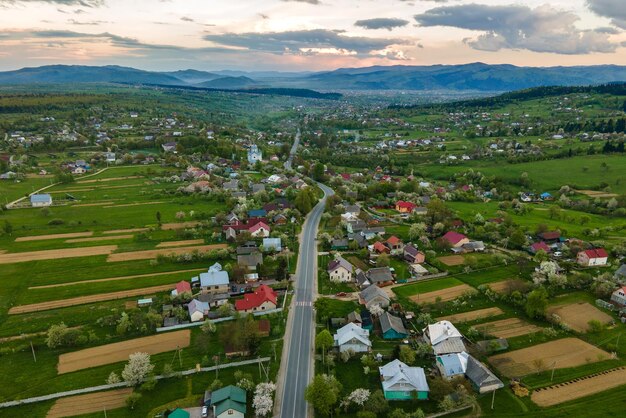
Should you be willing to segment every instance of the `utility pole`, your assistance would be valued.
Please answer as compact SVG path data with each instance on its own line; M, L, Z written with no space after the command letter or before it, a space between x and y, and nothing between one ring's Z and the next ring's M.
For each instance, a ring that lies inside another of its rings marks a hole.
M491 407L492 411L494 409L495 395L496 391L495 389L492 393L492 398Z
M556 360L553 364L553 366L551 376L551 382L553 381L554 373L555 372Z
M106 407L103 407L104 415L105 418L107 418L107 416Z
M34 362L37 362L36 356L34 348L32 341L30 341L30 344L33 356Z

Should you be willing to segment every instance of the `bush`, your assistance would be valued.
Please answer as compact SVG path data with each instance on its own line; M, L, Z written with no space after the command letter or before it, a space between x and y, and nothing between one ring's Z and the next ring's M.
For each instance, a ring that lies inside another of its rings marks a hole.
M48 225L52 226L57 225L62 225L66 222L64 220L57 218L53 219L48 222Z
M143 396L139 393L134 392L126 398L125 402L127 406L129 409L133 410L141 398Z

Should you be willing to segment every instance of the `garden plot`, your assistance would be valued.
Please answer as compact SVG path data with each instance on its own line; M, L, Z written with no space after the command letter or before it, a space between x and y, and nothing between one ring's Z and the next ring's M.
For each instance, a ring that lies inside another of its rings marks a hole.
M182 348L188 347L190 343L191 331L189 329L179 331L160 334L86 349L59 355L58 373L62 374L84 369L128 360L129 355L138 352L144 352L152 355Z
M140 206L149 205L162 204L166 202L160 201L153 201L151 202L130 203L128 204L119 204L107 206L104 206L104 208L116 208L125 207Z
M611 354L577 338L565 338L489 357L489 362L493 365L503 374L508 377L518 377L554 368L558 369L574 367L609 359Z
M548 407L601 392L626 384L626 367L609 370L564 383L548 387L535 390L531 396L531 400L541 407Z
M15 242L25 242L56 239L61 239L65 238L67 239L72 238L89 237L93 235L94 231L89 231L87 232L68 233L56 234L41 235L31 236L19 237L15 239Z
M440 261L444 264L448 266L456 266L464 264L465 260L463 256L459 255L452 255L448 256L443 256L436 259Z
M77 184L96 183L105 182L116 181L132 179L143 178L143 176L128 176L126 177L119 177L105 178L99 179L81 180L76 182Z
M563 323L573 330L583 333L587 332L589 327L588 322L591 320L596 320L603 324L609 324L613 319L611 316L603 312L594 306L586 302L577 303L550 307L547 312L551 315L557 315Z
M108 411L119 408L124 407L126 398L133 392L133 388L125 388L120 389L61 398L57 400L47 413L46 418L59 418L75 416L107 410Z
M120 229L104 231L102 232L104 235L115 234L133 233L136 232L144 232L149 230L149 228L131 228L129 229Z
M523 291L527 290L529 286L529 283L523 280L519 279L510 279L491 283L487 284L494 292L502 294L507 294L512 292L516 290Z
M211 244L213 245L194 246L175 248L167 249L149 250L130 252L116 253L110 254L107 260L109 262L130 261L150 259L154 259L159 255L177 255L187 253L191 253L195 251L202 252L207 252L213 250L226 248L227 244Z
M510 338L541 331L542 328L526 322L517 318L509 318L477 325L476 328L480 331L487 334L492 335L498 338Z
M466 312L464 313L454 314L437 318L438 321L447 320L453 323L458 322L467 322L481 319L485 319L494 316L500 315L504 313L500 308L496 307L491 307L493 308L488 308Z
M0 264L6 264L33 261L55 259L79 257L103 255L108 255L113 253L117 249L117 245L106 245L104 246L98 246L79 248L70 248L49 250L26 252L0 254Z
M134 235L112 235L100 237L82 238L78 238L66 240L65 243L78 243L91 242L106 241L113 240L132 239Z
M161 225L161 229L164 230L175 230L179 229L192 228L201 225L201 222L197 221L187 221L189 222L171 223L165 223Z
M474 288L465 284L455 286L440 290L416 295L409 297L414 302L420 304L434 303L439 299L443 302L453 300L462 295L466 293L473 293L478 292Z
M171 241L166 242L162 242L156 245L156 248L163 248L176 247L192 245L202 244L204 243L204 239L193 239L193 240Z
M167 284L169 285L154 286L145 288L98 294L58 300L25 305L15 306L9 309L8 313L11 315L35 312L61 308L72 306L112 300L123 299L132 297L148 295L153 293L166 291L174 288L176 284Z

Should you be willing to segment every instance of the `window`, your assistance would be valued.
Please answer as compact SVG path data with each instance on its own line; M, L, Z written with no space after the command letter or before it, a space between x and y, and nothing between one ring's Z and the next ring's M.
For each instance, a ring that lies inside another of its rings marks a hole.
M233 415L234 413L235 412L231 409L228 410L228 415Z

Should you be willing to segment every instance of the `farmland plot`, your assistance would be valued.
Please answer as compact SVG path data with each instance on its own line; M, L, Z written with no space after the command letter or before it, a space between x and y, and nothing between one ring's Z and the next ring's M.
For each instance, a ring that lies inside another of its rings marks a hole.
M476 328L480 331L498 338L510 338L541 331L542 328L526 322L517 318L509 318L477 325Z
M450 315L436 318L438 321L447 320L453 323L458 322L467 322L487 318L494 316L500 315L504 313L500 308L496 307L491 307L493 308L488 308Z
M449 301L455 299L460 296L466 293L475 293L476 289L468 285L464 284L440 290L421 294L415 295L410 298L413 302L420 304L424 304L433 303L440 299L443 302Z
M79 248L71 248L48 250L25 252L0 254L0 264L6 264L33 261L67 258L93 256L110 254L117 249L117 245L107 245L105 246L98 246Z
M72 396L58 399L47 413L46 418L59 418L75 416L96 412L101 412L105 410L109 411L113 409L124 407L126 398L132 393L133 388L124 388L122 389L93 393L82 395Z
M172 254L176 255L195 251L202 252L206 252L217 249L222 249L228 246L225 244L214 244L212 245L194 246L175 248L129 252L117 253L110 254L107 260L108 262L127 261L153 259L160 255L168 255Z
M589 326L588 324L590 320L596 320L603 324L608 324L613 320L611 316L603 312L594 306L586 302L578 303L556 306L552 307L548 309L549 314L558 316L562 322L566 324L570 328L578 332L584 333L588 331Z

